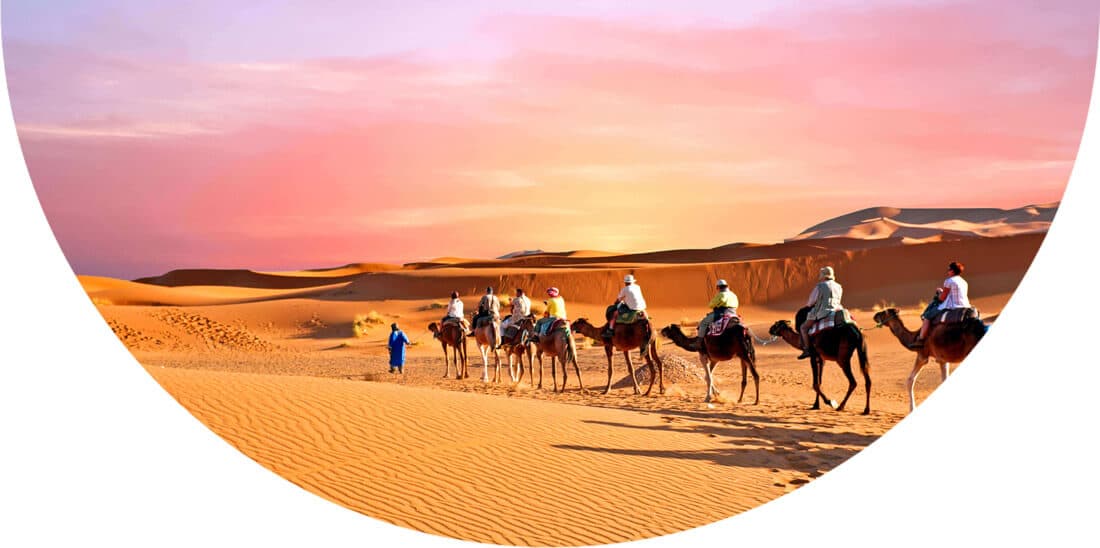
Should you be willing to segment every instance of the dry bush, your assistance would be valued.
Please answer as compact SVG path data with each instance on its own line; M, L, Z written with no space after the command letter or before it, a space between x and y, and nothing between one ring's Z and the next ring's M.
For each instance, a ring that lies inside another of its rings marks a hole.
M427 311L445 309L449 306L445 303L437 302L433 302L420 308L421 311Z
M375 311L373 310L366 314L360 314L356 315L352 326L353 332L356 337L360 337L365 336L370 328L375 326L384 324L385 320Z

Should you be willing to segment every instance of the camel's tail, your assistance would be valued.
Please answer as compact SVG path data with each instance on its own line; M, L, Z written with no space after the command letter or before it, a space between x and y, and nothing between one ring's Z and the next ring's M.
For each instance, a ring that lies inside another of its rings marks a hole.
M856 348L861 369L861 370L866 371L869 363L867 344L862 332L853 324L854 330L858 337L858 344Z
M575 340L571 333L566 333L567 346L565 360L562 365L564 367L566 363L570 361L577 362L577 352L575 344Z
M746 356L752 363L756 363L755 348L753 339L755 337L748 326L742 326L742 331L743 345Z

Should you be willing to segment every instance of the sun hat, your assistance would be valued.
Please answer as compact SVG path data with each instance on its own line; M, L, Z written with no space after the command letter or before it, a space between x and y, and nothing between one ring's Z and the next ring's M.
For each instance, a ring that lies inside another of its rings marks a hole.
M717 287L728 287L728 283L723 279L719 279L717 282Z
M633 283L636 281L634 276L630 274L629 274L624 277L624 283Z
M831 266L827 266L820 269L820 275L822 278L831 280L835 278L834 270Z

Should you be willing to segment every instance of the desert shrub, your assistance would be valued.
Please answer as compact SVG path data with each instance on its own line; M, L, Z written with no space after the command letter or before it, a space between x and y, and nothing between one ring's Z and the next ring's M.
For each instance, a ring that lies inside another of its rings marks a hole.
M433 302L420 308L421 311L425 311L438 310L447 308L447 304L439 302Z
M373 310L366 314L359 314L355 316L352 327L354 335L357 337L361 337L367 334L367 331L372 327L386 323L380 314Z

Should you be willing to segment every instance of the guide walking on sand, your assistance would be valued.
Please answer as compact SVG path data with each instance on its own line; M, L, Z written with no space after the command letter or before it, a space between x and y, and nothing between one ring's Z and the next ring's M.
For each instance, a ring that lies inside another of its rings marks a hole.
M389 372L403 374L403 369L405 361L405 349L411 342L400 328L396 322L391 325L391 333L388 343L388 348L390 353Z

